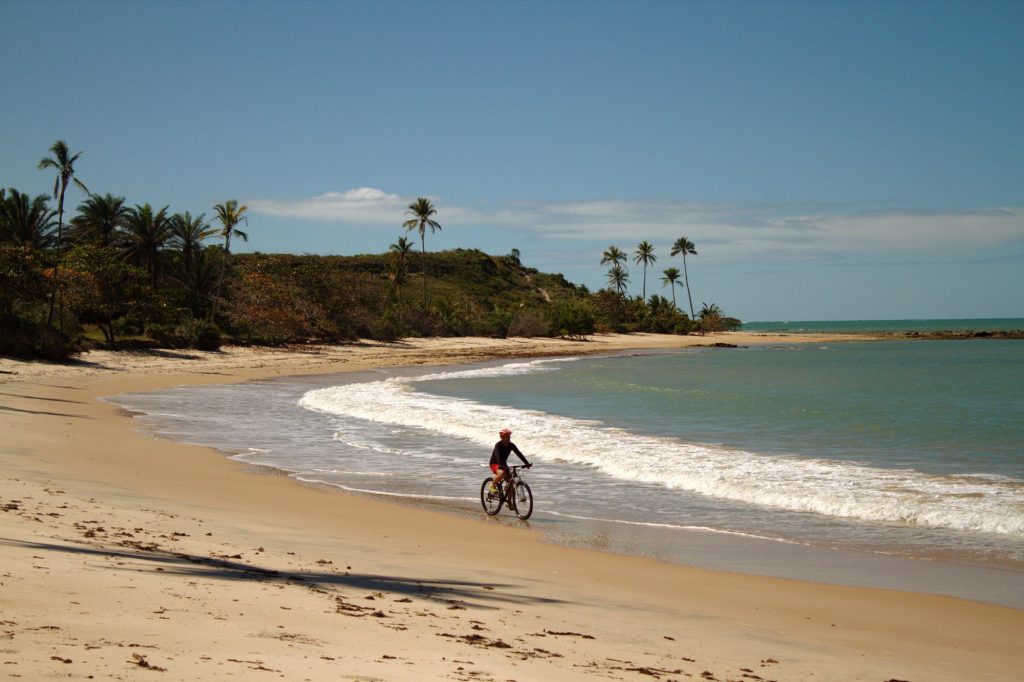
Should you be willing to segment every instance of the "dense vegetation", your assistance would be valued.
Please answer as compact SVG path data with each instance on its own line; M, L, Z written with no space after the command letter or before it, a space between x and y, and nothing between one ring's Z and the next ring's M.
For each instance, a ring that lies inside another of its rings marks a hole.
M92 194L75 175L76 156L60 141L40 163L40 169L57 171L53 199L0 188L0 355L64 360L83 348L141 346L217 348L225 338L233 342L271 344L317 341L338 342L361 338L389 340L407 336L461 335L582 337L600 331L684 333L734 328L739 321L724 317L716 305L706 305L694 321L676 306L677 268L666 269L663 284L672 286L672 301L658 295L630 297L624 292L628 276L618 250L608 288L592 293L557 274L542 273L521 263L518 252L496 257L477 250L426 251L426 232L442 229L431 201L421 198L411 204L404 224L396 215L396 226L420 234L420 251L403 235L382 255L333 256L231 253L232 240L245 239L246 207L231 199L214 207L214 220L144 204L130 206L122 196ZM75 186L86 195L69 222L64 219L66 190ZM643 241L637 263L644 264L644 295L654 247Z

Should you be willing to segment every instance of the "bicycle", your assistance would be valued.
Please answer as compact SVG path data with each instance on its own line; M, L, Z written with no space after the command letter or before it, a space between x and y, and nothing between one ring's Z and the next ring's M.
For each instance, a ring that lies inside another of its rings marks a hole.
M485 512L490 516L497 515L503 503L522 520L530 519L533 509L533 499L532 492L528 484L522 478L518 470L528 467L521 465L509 466L509 473L502 485L503 489L493 493L491 489L493 477L485 478L480 490L481 503Z

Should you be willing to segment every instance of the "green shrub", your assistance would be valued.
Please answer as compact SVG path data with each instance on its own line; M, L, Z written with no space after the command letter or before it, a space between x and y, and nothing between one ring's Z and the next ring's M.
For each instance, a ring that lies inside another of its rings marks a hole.
M81 351L78 344L71 338L45 323L11 316L0 320L0 328L4 329L0 337L0 355L28 359L39 359L57 362L65 362Z
M548 312L548 323L550 333L563 338L581 339L595 332L596 324L592 306L587 300L579 299L571 299L553 305Z
M509 335L520 337L545 337L550 335L550 326L545 316L541 311L533 310L528 310L518 315L509 328Z

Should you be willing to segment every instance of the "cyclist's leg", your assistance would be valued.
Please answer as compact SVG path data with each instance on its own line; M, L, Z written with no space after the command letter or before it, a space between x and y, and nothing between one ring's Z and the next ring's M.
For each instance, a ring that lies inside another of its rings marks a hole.
M507 470L500 467L500 466L496 464L490 466L494 475L492 484L497 491L502 491L502 484L506 477Z

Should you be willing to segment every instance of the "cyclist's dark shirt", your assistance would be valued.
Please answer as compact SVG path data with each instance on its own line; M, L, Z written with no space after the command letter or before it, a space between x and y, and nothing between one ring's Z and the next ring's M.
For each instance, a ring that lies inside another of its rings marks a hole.
M507 469L507 461L511 453L514 452L522 460L524 464L528 463L526 459L518 449L515 444L510 441L507 443L504 441L499 440L494 447L490 460L490 464L498 464L500 468Z

